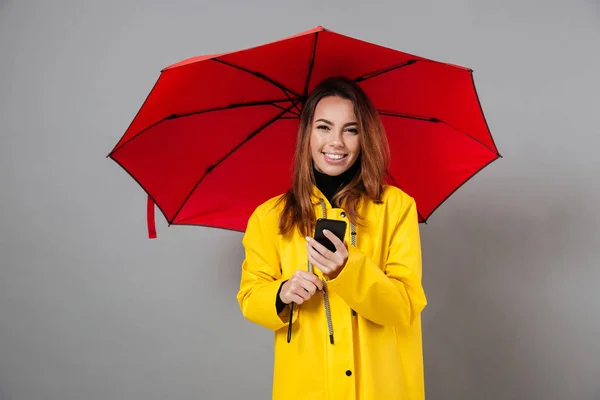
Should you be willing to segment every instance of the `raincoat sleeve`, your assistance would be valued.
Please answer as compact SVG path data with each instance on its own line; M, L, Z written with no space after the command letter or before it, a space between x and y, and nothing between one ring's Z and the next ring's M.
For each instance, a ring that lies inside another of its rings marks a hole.
M277 314L277 297L281 286L283 282L278 252L274 237L271 229L265 229L264 223L260 218L259 213L255 211L251 216L242 242L245 249L245 258L242 263L241 280L237 299L244 317L257 324L272 330L277 330L288 325L289 321L289 307L285 307L281 313Z
M329 289L340 295L350 307L363 317L381 325L411 325L426 305L426 298L421 284L422 268L421 248L416 205L413 198L409 197L403 203L400 208L399 214L394 221L389 221L391 231L388 244L388 256L385 265L381 267L375 264L369 257L353 246L348 245L349 254L347 263L337 277L328 282Z

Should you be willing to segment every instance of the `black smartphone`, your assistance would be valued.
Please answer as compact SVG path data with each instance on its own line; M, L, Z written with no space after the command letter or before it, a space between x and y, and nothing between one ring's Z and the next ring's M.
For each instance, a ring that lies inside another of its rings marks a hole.
M324 235L323 230L328 229L343 242L345 238L345 235L347 227L347 223L343 221L321 218L319 218L316 223L314 239L332 252L336 251L334 244Z

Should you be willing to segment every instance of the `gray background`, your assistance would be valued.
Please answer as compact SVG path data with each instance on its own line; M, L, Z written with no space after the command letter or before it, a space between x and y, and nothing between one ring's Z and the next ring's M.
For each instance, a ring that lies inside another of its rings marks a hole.
M80 1L2 0L0 12L0 400L269 399L272 373L272 333L243 319L235 300L243 252L240 233L195 227L166 227L161 214L157 215L158 240L147 240L145 221L145 194L125 172L105 157L127 127L164 66L191 56L241 49L281 38L319 26L423 56L473 67L482 105L503 157L471 180L422 225L424 282L430 303L423 315L427 399L600 399L600 332L598 287L600 177L599 136L600 7L598 1L293 1Z

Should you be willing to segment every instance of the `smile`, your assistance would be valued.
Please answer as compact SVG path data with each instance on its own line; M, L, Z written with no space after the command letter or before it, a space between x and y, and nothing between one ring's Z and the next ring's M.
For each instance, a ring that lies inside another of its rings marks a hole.
M322 153L324 154L326 158L333 160L340 160L346 157L348 155L344 154L340 154L326 153Z

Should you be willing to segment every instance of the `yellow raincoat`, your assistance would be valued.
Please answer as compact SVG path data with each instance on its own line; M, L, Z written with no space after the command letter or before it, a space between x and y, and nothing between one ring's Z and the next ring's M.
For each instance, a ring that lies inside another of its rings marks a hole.
M240 289L237 296L243 315L249 320L273 331L275 350L272 398L278 400L395 400L424 400L424 390L421 323L420 314L427 302L421 283L421 251L417 212L414 199L396 187L386 185L382 204L361 201L358 211L364 218L356 229L356 247L352 246L348 228L346 238L349 254L347 264L335 279L326 279L335 344L330 343L323 295L316 294L308 301L294 307L291 343L286 342L290 306L278 316L276 309L276 296L282 282L291 277L297 269L307 269L306 240L296 231L290 239L279 235L278 220L282 205L275 206L276 198L270 199L258 207L251 216L243 239L246 255L242 265ZM313 196L316 216L349 221L343 209L333 208L319 189L313 186ZM321 201L325 201L326 215L322 215ZM314 272L322 279L322 273L315 267Z

